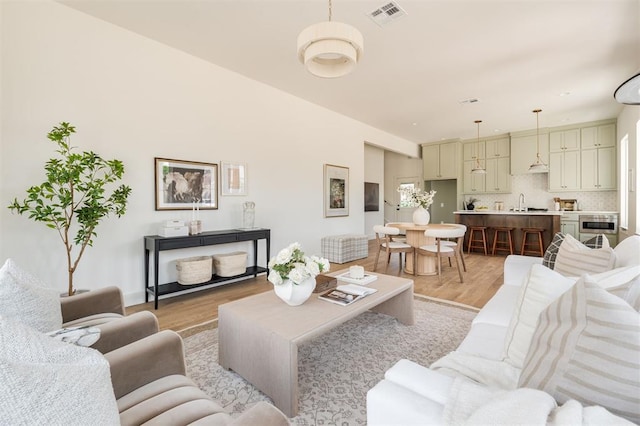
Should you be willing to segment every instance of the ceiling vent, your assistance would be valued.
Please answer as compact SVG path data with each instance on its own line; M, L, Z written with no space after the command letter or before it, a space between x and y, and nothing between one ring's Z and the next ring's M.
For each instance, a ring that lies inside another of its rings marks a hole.
M471 104L478 103L481 101L477 98L471 98L467 99L464 99L459 101L459 103L464 105L465 104Z
M389 2L367 14L375 23L382 27L397 19L407 15L406 11L396 2Z

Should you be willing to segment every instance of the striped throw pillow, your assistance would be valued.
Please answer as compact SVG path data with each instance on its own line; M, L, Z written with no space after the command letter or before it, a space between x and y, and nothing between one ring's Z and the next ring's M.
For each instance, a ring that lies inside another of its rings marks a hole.
M615 261L615 252L608 246L597 249L591 249L574 238L570 234L566 234L564 240L560 246L556 260L554 270L559 273L565 276L573 276L578 277L585 273L597 273L606 271L613 268Z
M565 238L565 234L560 232L555 234L551 243L547 248L544 254L542 264L550 269L554 269L557 256L560 247ZM597 249L610 246L607 237L603 234L599 234L583 243L585 246L593 249Z
M623 300L601 288L587 276L583 276L577 283L542 312L527 355L519 382L519 387L535 388L549 393L561 404L573 398L585 405L599 405L613 413L636 423L640 423L640 314Z

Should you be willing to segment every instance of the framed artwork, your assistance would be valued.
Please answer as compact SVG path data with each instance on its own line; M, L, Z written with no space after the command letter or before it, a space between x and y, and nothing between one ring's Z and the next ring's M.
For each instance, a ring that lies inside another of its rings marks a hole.
M221 195L247 195L247 166L243 163L221 162Z
M161 158L155 158L155 192L156 210L191 210L195 208L204 209L218 209L218 165L214 164Z
M330 217L349 216L349 168L326 164L324 166L324 217Z
M379 183L364 182L364 211L379 211Z

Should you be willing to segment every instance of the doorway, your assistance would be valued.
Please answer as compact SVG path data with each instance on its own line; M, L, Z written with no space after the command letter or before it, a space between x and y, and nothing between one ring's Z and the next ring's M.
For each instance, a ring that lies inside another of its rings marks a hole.
M425 190L435 190L436 194L434 198L434 202L430 209L431 219L431 223L455 223L455 216L453 212L457 209L457 180L453 179L449 180L425 181Z
M412 217L415 207L401 207L401 194L397 190L397 188L404 187L421 188L420 179L418 176L412 176L410 177L396 177L394 191L395 196L394 200L395 214L393 222L406 222L410 223L413 221Z

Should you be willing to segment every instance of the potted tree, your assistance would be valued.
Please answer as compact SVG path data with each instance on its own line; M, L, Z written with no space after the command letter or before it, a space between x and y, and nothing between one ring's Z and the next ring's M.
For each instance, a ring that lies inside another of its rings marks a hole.
M127 200L132 188L126 185L120 185L107 194L107 189L123 177L125 165L119 160L105 160L92 151L79 153L73 152L74 148L70 144L70 135L75 132L75 127L63 121L47 134L48 139L57 144L59 157L50 159L45 165L46 180L39 185L33 186L27 190L27 197L20 203L17 198L7 207L11 210L20 214L28 214L30 219L44 223L47 227L57 230L65 247L68 271L68 295L74 294L73 276L84 253L87 246L92 246L96 234L96 227L105 218L111 214L121 217L126 211Z

